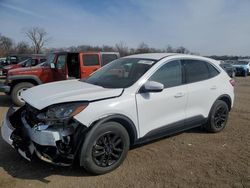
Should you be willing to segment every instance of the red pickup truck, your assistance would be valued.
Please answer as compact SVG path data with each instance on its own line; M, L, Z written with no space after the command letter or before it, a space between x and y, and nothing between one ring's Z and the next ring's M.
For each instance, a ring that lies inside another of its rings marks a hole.
M80 78L85 78L98 69L103 66L116 59L120 57L119 53L113 52L81 52L77 53L65 52L59 52L55 53L52 53L47 56L47 61L43 63L33 67L19 68L8 71L8 75L4 84L0 85L0 92L4 92L10 96L14 104L21 107L24 103L21 97L21 92L33 86L45 83L69 79Z
M46 57L42 55L40 56L35 56L27 59L16 64L11 64L3 67L2 70L2 76L7 76L8 72L9 71L13 69L25 67L28 67L35 66L46 61ZM1 75L1 69L0 71L0 77Z

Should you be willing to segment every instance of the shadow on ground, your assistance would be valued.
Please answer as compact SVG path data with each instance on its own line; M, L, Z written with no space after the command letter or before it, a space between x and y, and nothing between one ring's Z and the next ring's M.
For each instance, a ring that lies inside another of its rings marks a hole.
M9 107L11 105L11 101L10 96L3 94L5 93L0 93L0 107Z

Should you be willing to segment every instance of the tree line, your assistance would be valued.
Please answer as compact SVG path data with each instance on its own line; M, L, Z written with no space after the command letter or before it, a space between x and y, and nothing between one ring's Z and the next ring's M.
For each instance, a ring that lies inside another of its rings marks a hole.
M192 53L188 49L182 46L175 48L169 45L164 49L159 49L150 47L144 42L140 43L137 48L129 48L125 42L119 42L113 46L109 45L96 46L88 45L82 45L66 47L58 48L46 48L46 46L51 39L46 31L42 28L36 27L25 29L23 31L24 36L28 39L30 43L26 41L21 41L17 43L12 39L8 37L3 35L0 32L0 57L6 56L10 54L23 54L36 53L34 54L42 53L46 53L56 51L69 51L73 52L86 51L100 51L109 52L114 51L119 52L121 56L123 56L140 53L168 52L169 53L183 53L187 54Z
M132 55L130 54L147 53L176 53L189 54L193 54L200 55L197 53L191 52L186 48L182 46L175 48L168 44L167 47L162 49L158 48L154 48L149 46L143 42L139 44L136 48L129 48L125 42L119 42L113 46L107 45L98 46L86 45L82 45L66 47L58 48L46 48L46 46L51 39L46 31L42 28L37 27L33 27L27 29L27 28L22 31L24 35L29 41L30 43L26 41L21 41L17 43L12 39L8 37L3 35L0 32L0 57L4 57L10 54L27 54L36 53L34 54L42 53L46 53L56 51L69 51L73 52L86 51L94 51L115 52L113 51L119 52L121 56ZM244 57L238 56L231 56L226 55L222 56L209 56L212 58L219 60L236 60Z

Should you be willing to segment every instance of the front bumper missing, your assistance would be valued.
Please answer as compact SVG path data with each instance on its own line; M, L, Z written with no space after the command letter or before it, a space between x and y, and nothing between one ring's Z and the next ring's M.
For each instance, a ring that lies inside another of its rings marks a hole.
M2 138L9 144L18 151L20 155L29 161L31 161L34 155L35 155L40 159L49 163L62 166L68 166L72 165L77 152L77 151L73 146L72 141L67 141L68 146L64 142L65 138L69 139L74 135L68 135L62 134L62 130L53 128L53 126L41 125L31 127L27 122L24 116L20 115L20 121L18 119L14 122L20 122L20 128L14 127L11 123L10 118L15 112L14 108L10 108L7 113L3 121L1 129ZM72 147L69 152L69 147ZM67 148L68 150L64 149Z

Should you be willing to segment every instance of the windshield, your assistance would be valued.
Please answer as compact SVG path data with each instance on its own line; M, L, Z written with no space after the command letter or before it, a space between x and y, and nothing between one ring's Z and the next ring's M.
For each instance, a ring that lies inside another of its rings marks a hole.
M247 65L248 63L248 61L237 61L239 62L235 62L234 64L239 65Z
M26 59L26 60L19 62L18 64L25 66L26 64L30 59Z
M45 63L42 64L45 65L46 64L51 65L49 64L54 63L55 54L51 53L52 54L48 54L47 59L45 62Z
M85 80L80 80L91 84L92 84L104 87L105 88L126 88L132 85L145 73L149 70L156 61L154 60L143 59L137 58L122 58L114 61L108 64L97 71L88 78Z

